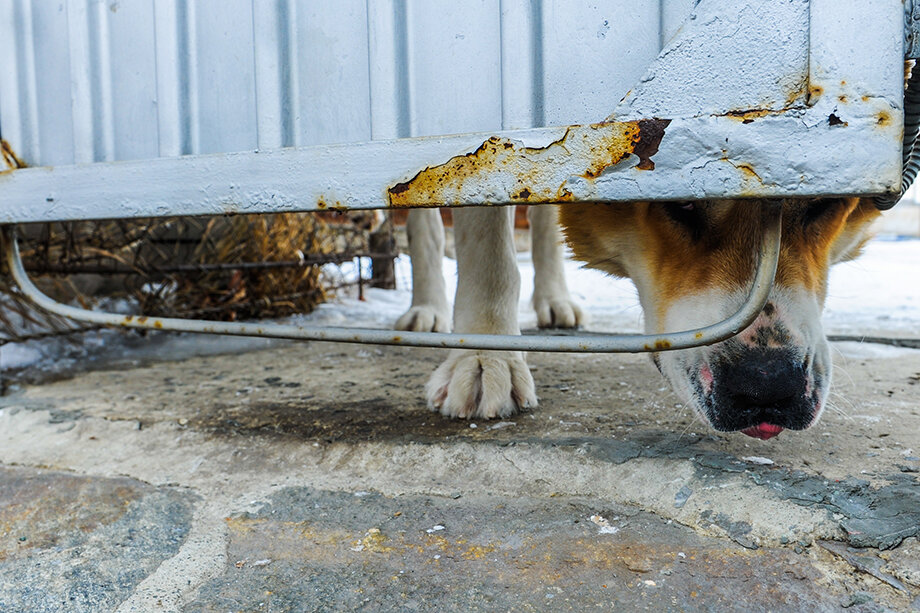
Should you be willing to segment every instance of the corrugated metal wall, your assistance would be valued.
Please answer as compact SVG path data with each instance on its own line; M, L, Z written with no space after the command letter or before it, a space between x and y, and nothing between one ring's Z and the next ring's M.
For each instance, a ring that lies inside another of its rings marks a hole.
M608 115L694 5L695 0L577 2L570 0L143 0L0 0L0 131L30 165L53 165L298 146L599 121Z

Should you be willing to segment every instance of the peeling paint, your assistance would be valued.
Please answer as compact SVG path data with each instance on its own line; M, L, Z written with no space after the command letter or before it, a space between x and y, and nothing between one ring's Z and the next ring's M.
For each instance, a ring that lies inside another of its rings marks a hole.
M611 122L569 127L563 137L544 147L526 147L519 141L493 136L484 141L475 151L454 157L442 164L426 168L407 181L396 184L386 190L390 207L405 207L417 205L435 206L460 199L466 192L485 202L516 202L525 203L570 201L574 197L565 184L574 176L592 181L610 168L632 157L637 160L633 167L639 170L655 170L652 158L657 152L670 120L651 119L628 122Z
M776 110L768 109L747 109L745 110L735 110L725 113L724 116L740 120L744 124L752 123L755 120L774 114L783 114L787 109Z

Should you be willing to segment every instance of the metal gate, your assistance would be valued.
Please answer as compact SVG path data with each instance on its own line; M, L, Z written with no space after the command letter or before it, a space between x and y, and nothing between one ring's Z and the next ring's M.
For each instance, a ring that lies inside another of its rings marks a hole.
M588 5L557 0L400 1L192 0L0 0L0 125L3 137L30 167L0 175L0 222L10 237L12 224L36 221L394 207L718 198L896 194L900 190L904 133L904 57L915 57L913 3L896 0L666 0L644 3L616 0ZM458 347L572 351L633 351L674 349L722 340L746 326L765 302L777 256L779 212L773 213L777 232L762 246L761 267L748 304L730 321L679 335L535 339L236 325L196 324L196 331ZM143 321L43 304L74 318L118 325L189 329L181 320ZM9 241L8 259L21 285L32 291L18 264L14 241Z

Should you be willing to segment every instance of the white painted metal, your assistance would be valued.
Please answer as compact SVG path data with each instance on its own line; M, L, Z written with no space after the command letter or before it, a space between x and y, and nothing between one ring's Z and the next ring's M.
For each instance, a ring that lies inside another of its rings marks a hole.
M545 125L564 125L598 121L607 116L629 89L636 83L659 52L661 18L659 2L573 2L566 0L546 0L543 4L542 17L545 111Z
M337 143L401 137L597 121L606 116L658 51L658 22L672 5L694 0L662 0L663 14L655 3L608 2L598 9L559 0L476 0L460 3L441 0L75 0L0 0L0 131L27 164L42 166Z
M693 10L699 2L699 0L660 0L660 48L666 47L671 40L679 31Z
M30 78L35 72L34 46L32 42L32 36L35 31L32 16L31 5L8 2L0 2L0 25L4 34L0 38L0 57L4 58L4 62L0 65L15 66L15 70L7 69L0 85L0 128L7 123L3 136L15 145L19 154L33 160L39 159L39 135L37 118L38 112L37 104L36 79Z
M808 78L808 55L802 52L809 44L809 0L781 0L770 2L751 2L747 0L722 0L718 2L701 2L692 13L689 24L673 37L662 50L658 61L645 71L637 85L617 108L615 115L620 118L663 117L674 118L699 116L703 114L754 109L779 110L804 104ZM674 86L681 83L680 95L675 95Z
M774 203L763 209L765 225L758 256L758 265L747 300L733 316L712 325L691 330L654 335L538 336L519 336L472 334L449 334L425 332L395 332L390 330L227 322L128 316L82 309L59 303L45 295L32 283L23 267L15 235L10 228L4 228L5 258L12 277L26 296L42 309L71 319L98 324L124 327L239 336L256 336L291 339L470 349L592 353L628 353L668 351L715 343L734 336L747 327L760 313L770 294L780 255L782 207Z
M184 103L190 96L185 69L188 65L187 54L180 53L181 41L186 40L185 34L180 34L180 8L176 2L161 2L153 2L155 40L154 53L156 69L156 95L155 99L157 115L156 122L158 155L165 158L193 152L187 138L188 113L183 113Z
M671 118L652 172L635 169L635 156L593 180L558 156L542 191L553 196L563 187L577 199L688 198L738 196L794 196L889 192L899 183L901 128L901 3L897 0L785 0L773 3L703 1L650 69L629 55L650 56L675 23L664 18L688 10L687 2L668 0L646 12L616 2L614 14L587 6L566 11L554 2L480 0L460 5L448 1L344 3L347 19L335 19L327 3L287 0L271 3L174 0L148 13L94 0L72 0L62 5L71 39L70 73L75 74L72 111L74 159L86 161L162 154L250 150L262 146L360 140L372 137L458 133L567 120L601 112L618 83L646 71L639 85L616 112L617 120L659 116ZM3 180L5 205L0 222L279 210L315 210L323 205L371 208L386 205L386 190L422 170L478 148L487 133L426 140L232 154L46 170L20 170ZM26 110L13 131L41 158L45 155L37 143L47 130L38 112L37 74L4 66L3 83L15 82L12 108ZM179 91L138 78L139 103L122 105L122 54L104 52L135 37L142 67L155 58L158 72L180 81ZM512 203L509 177L496 172L446 194L420 194L413 204ZM36 22L31 3L1 0L6 29L16 34L16 57L28 58ZM529 146L542 146L562 136L556 128L505 135ZM372 78L371 50L395 66ZM157 39L131 35L149 18L157 27ZM162 93L169 104L156 108L156 130L146 100ZM747 121L730 113L754 109ZM832 113L845 123L830 126ZM604 96L591 88L603 82ZM90 61L107 54L110 61Z
M383 0L368 0L368 62L370 97L371 138L375 140L397 138L410 136L409 129L408 43L406 35L406 10L404 2L390 2Z
M68 167L23 169L0 178L5 204L0 213L0 223L73 219L264 212L269 211L322 210L328 207L379 208L387 203L387 188L412 178L417 171L475 150L494 133L487 133L250 153L224 154ZM553 194L562 186L577 200L627 201L641 199L715 198L739 195L749 197L787 197L889 192L900 180L899 127L880 128L872 121L854 119L848 131L823 123L803 127L814 115L798 113L761 119L748 125L733 117L708 117L674 120L667 128L653 172L636 169L634 159L591 180L581 176L593 161L593 151L579 146L546 158L541 177L528 185L534 193ZM413 203L421 206L513 203L517 187L515 175L496 171L437 195L419 193ZM566 128L545 128L497 134L517 143L516 148L543 147L564 137ZM553 202L551 194L530 201Z
M889 125L885 114L893 110L897 115L890 118L893 125L899 129L903 128L903 116L900 112L903 99L904 75L903 63L904 15L902 2L881 2L867 11L865 0L810 0L811 42L809 56L809 84L812 90L808 104L817 115L835 113L844 121L863 118L872 119L882 128Z
M543 93L544 89L542 29L542 3L530 2L519 0L502 0L500 5L501 43L501 73L502 129L511 130L545 125Z
M500 47L501 41L499 0L470 0L462 3L449 0L429 0L425 2L407 2L408 74L411 136L422 136L500 130L502 114Z

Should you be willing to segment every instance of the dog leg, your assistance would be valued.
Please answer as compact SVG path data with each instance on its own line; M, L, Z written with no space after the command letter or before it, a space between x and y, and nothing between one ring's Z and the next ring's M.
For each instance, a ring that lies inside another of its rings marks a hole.
M439 209L416 209L409 212L407 223L407 232L411 259L413 288L411 308L397 320L395 326L396 330L450 332L450 314L447 300L442 261L444 253L444 230Z
M534 266L534 289L532 304L536 312L539 328L573 328L587 323L587 318L580 307L572 299L568 290L564 274L562 236L558 224L556 206L529 206L528 214L531 230L532 253Z
M520 283L512 234L513 207L456 209L453 214L458 268L458 283L454 311L454 329L460 333L519 334L517 311ZM522 352L452 350L447 359L433 374L426 388L430 408L450 417L471 418L505 417L520 409L536 406L535 386Z

